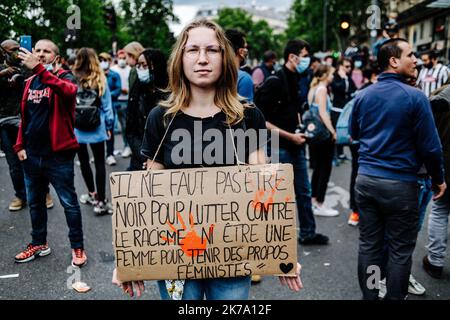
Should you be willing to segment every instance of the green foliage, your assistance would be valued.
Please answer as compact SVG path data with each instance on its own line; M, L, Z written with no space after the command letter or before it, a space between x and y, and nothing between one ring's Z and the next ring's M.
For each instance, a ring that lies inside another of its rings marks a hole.
M272 29L265 20L261 20L254 22L251 14L242 9L236 8L225 8L220 10L216 21L224 30L231 29L236 29L245 33L247 42L250 48L249 53L250 58L255 58L259 60L262 58L264 51L271 50L277 51L280 47L278 42L279 36L275 36Z
M145 47L150 47L157 48L169 55L171 47L175 41L173 34L169 31L168 21L176 21L173 11L173 0L122 0L120 6L123 19L120 23L121 25L122 38L119 37L119 40L132 40L140 42ZM127 43L119 43L120 47Z
M327 8L327 49L336 49L340 50L347 45L348 40L339 36L339 23L342 16L347 15L351 17L351 33L354 34L359 42L367 40L369 31L368 32L366 24L368 17L366 11L371 1L363 0L327 0L328 5ZM288 28L286 32L287 39L296 38L300 38L309 42L312 46L314 50L321 50L323 43L323 8L325 0L294 0L288 22Z
M7 38L18 39L21 34L31 35L34 43L39 39L48 38L55 42L63 52L67 48L78 48L86 46L95 48L99 52L112 50L111 45L114 40L118 40L118 48L122 47L132 40L140 41L145 47L152 47L161 49L168 54L175 39L169 29L168 21L176 19L173 14L173 0L122 0L116 8L117 17L116 18L117 28L113 31L106 23L105 6L111 4L111 0L104 1L92 0L0 0L0 29L1 41ZM77 5L80 9L81 28L74 33L67 30L67 19L72 16L73 12L68 13L67 10L71 4Z

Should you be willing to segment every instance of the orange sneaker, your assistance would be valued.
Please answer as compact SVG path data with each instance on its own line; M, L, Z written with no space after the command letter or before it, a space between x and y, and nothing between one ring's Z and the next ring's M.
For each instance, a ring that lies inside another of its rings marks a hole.
M41 257L49 255L51 252L51 250L48 244L42 245L35 245L29 244L25 250L15 256L15 262L18 263L23 263L28 262L33 260L37 257Z
M81 268L82 266L86 265L87 261L87 256L84 249L82 248L75 248L77 249L72 249L72 266Z
M353 212L350 216L348 222L348 224L353 226L357 226L359 222L359 214L357 212Z

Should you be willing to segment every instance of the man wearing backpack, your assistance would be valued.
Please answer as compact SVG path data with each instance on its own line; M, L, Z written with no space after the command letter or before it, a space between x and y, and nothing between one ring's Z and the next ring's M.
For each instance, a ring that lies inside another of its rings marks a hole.
M34 75L26 81L21 107L21 122L17 139L14 149L23 165L32 225L32 241L23 251L16 255L15 259L16 263L23 263L50 254L51 250L47 242L47 209L45 204L47 188L49 182L53 185L64 209L69 229L69 235L72 251L72 265L81 267L88 261L84 250L81 212L74 186L74 159L75 153L79 146L74 134L74 115L77 87L70 71L63 71L59 64L60 56L58 47L50 40L40 40L36 44L32 54L24 48L20 48L19 57L26 68L32 71Z
M310 60L309 55L310 46L307 42L300 40L290 40L285 47L284 54L285 65L272 76L268 77L258 91L255 97L255 104L264 113L267 129L279 131L280 143L279 150L268 150L272 157L278 153L280 163L292 163L294 172L294 184L300 228L299 243L304 245L313 244L327 244L329 240L327 236L317 233L311 200L311 188L307 172L307 165L305 155L305 134L297 133L297 129L300 124L300 106L298 94L298 75L308 68Z

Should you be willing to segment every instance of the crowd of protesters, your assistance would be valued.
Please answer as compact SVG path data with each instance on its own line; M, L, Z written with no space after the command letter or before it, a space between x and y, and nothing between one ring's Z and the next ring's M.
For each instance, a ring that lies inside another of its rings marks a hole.
M422 260L424 270L434 278L441 278L446 250L450 196L446 188L450 169L448 132L450 108L449 69L441 63L435 51L423 52L419 61L406 40L400 38L396 24L389 23L371 51L353 42L339 57L315 55L307 41L296 39L288 41L281 57L269 49L261 58L261 63L250 69L248 63L249 45L243 32L233 29L224 31L212 21L200 20L190 24L182 31L169 58L156 48L146 48L137 42L131 42L117 52L97 52L91 48L78 48L75 54L64 59L53 41L47 39L37 40L31 53L13 40L4 40L0 46L0 139L15 193L9 207L9 211L19 211L28 205L32 224L32 241L14 258L18 264L51 254L47 238L47 210L54 206L48 187L53 186L65 212L72 252L72 265L81 267L88 262L84 244L80 204L91 205L95 214L106 215L114 212L106 189L106 165L114 166L118 157L129 158L128 170L187 168L189 164L176 165L169 156L175 142L169 138L175 127L193 131L195 121L201 121L204 129L213 128L265 129L277 132L280 140L278 150L263 144L246 151L245 164L262 164L277 159L282 163L292 163L299 228L298 241L300 245L327 245L329 237L317 232L315 216L335 217L342 212L327 206L326 195L333 167L351 159L349 225L360 227L358 277L364 299L405 299L409 294L424 295L425 289L411 274L411 261L418 233L424 223L428 204L433 199L428 226L428 254ZM251 282L259 282L262 278L256 275L242 278L158 282L162 299L202 299L205 293L208 299L247 299ZM376 288L367 288L367 267L378 265L383 276ZM122 283L114 272L113 282L132 295L134 290L140 295L144 289L144 282ZM296 277L281 277L280 281L296 292L302 288L299 264ZM75 190L74 180L76 155L86 190ZM115 150L118 130L121 134L123 150ZM91 170L91 153L96 174ZM308 177L308 160L312 173Z

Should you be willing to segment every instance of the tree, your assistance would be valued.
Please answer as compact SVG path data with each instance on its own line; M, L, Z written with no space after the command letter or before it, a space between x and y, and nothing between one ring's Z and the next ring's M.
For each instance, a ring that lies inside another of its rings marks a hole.
M237 8L225 8L220 10L216 21L224 30L231 29L236 29L246 34L246 39L250 48L249 55L252 58L261 59L265 51L270 50L278 51L279 45L273 33L273 30L265 20L260 20L256 22L253 21L253 16L243 9Z
M123 34L127 34L126 36L118 37L122 40L126 39L140 42L145 47L153 47L161 50L168 55L175 40L174 36L169 27L168 22L177 20L173 13L173 0L122 0L120 6L123 20L120 22ZM127 43L120 43L121 47Z
M364 0L356 0L350 1L344 0L294 0L288 21L288 28L286 31L286 37L290 39L293 38L300 38L309 42L314 49L318 50L322 48L323 38L323 11L325 1L327 2L327 39L328 49L338 49L340 52L346 44L346 39L340 31L340 24L342 17L347 16L351 17L350 34L354 34L360 43L368 39L368 31L366 23L368 18L366 11L371 2Z
M65 12L67 8L70 4L68 0L43 0L39 1L17 0L1 0L0 5L0 35L2 35L1 41L7 38L18 40L20 35L32 35L33 46L37 40L47 38L52 40L61 47L64 42L64 28L66 25L66 15L60 13Z

